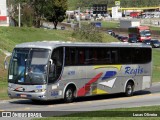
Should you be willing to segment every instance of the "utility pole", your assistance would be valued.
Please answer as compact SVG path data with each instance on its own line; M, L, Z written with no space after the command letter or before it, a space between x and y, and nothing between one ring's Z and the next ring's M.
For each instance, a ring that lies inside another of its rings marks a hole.
M78 12L79 10L79 28L81 28L81 21L80 10L80 6Z
M20 2L19 4L19 8L18 6L19 12L19 16L18 14L19 22L19 27L21 27L21 13Z

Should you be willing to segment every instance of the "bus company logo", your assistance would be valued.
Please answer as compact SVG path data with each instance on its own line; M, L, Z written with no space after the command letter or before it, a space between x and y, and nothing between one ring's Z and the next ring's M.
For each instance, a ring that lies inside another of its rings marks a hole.
M25 88L21 87L18 87L14 90L19 91L25 91Z
M69 70L68 75L75 75L76 72L74 71L70 71Z
M135 75L136 76L138 74L143 74L144 73L144 69L139 66L137 67L139 68L132 68L128 66L126 67L125 68L125 74L131 75Z

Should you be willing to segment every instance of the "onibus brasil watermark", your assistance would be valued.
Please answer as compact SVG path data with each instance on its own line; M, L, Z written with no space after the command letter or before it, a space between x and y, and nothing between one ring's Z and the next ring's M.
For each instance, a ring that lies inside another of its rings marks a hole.
M16 117L20 118L29 117L38 118L42 117L42 114L39 112L2 112L1 118L2 117Z

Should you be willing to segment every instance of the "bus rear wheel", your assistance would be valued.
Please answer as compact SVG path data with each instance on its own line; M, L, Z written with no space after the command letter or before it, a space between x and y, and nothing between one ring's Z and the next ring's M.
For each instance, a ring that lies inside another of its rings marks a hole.
M129 97L133 95L134 86L132 82L128 82L126 86L125 93L126 96Z
M74 92L73 88L70 87L66 89L64 97L64 101L67 103L69 103L73 102L74 96Z

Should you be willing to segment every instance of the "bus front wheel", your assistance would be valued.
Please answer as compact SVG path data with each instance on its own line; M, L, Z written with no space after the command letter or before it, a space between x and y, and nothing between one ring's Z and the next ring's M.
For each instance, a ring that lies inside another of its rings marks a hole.
M133 95L134 86L132 82L128 82L126 86L125 93L126 96L129 97Z
M64 98L65 102L69 103L73 102L74 96L74 92L73 88L70 87L66 89Z

